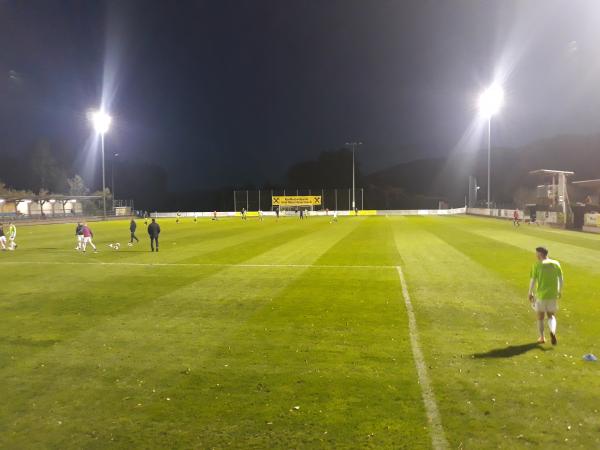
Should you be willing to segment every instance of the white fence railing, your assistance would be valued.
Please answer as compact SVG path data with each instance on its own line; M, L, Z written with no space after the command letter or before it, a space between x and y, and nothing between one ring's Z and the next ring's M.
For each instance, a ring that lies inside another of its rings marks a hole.
M600 233L600 213L588 213L584 215L584 221L583 230L586 231Z
M515 209L480 208L467 208L467 214L512 220ZM557 212L549 211L537 211L536 217L536 221L542 224L555 224L559 223L559 217ZM530 220L530 216L526 214L521 210L519 210L519 218L522 220Z
M454 215L466 213L466 208L459 208L435 210L422 209L410 210L361 210L355 211L343 210L337 211L338 216L351 216L355 215L362 216L387 215ZM215 212L207 212L156 212L151 214L152 217L159 218L175 218L179 216L181 218L214 218ZM335 211L321 211L305 211L305 215L310 216L332 216ZM224 212L216 212L217 217L237 217L241 216L241 212L228 211ZM282 211L280 215L294 216L298 214L296 211ZM262 211L262 216L276 216L276 211ZM248 211L248 217L255 217L259 215L259 211Z

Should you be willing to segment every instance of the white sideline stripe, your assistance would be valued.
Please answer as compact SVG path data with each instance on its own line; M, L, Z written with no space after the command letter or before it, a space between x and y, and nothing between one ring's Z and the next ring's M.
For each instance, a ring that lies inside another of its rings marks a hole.
M446 439L434 392L429 378L425 361L419 341L418 328L412 304L403 272L400 266L396 266L400 280L408 317L411 346L419 383L421 387L422 396L430 429L433 449L439 450L448 448L448 443Z
M396 269L396 266L376 265L326 265L304 264L252 264L204 263L147 263L125 262L81 262L69 261L65 262L53 261L1 261L0 265L75 265L82 266L86 265L101 266L135 266L150 267L157 266L161 267L166 266L202 267L261 268L307 268L330 269Z

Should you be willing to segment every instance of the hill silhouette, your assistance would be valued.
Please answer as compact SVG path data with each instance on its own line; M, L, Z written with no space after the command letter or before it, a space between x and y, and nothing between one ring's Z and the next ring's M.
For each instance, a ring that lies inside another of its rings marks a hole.
M498 204L512 204L519 189L532 188L540 181L529 175L529 171L537 169L551 169L575 171L575 179L585 179L600 178L600 134L590 136L564 135L537 141L519 148L492 148L492 198ZM454 206L463 205L468 191L468 176L475 176L481 189L479 198L484 199L487 188L487 149L482 149L474 153L456 153L447 157L421 159L398 164L392 167L374 172L362 178L364 185L372 189L384 190L389 189L401 190L411 197L415 196L444 199Z

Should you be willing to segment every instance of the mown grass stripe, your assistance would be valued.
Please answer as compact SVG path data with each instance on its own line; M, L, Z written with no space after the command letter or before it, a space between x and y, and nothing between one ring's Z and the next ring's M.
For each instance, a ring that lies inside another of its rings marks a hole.
M448 448L448 446L432 385L428 374L424 356L420 345L419 338L418 328L406 282L401 266L396 267L398 272L401 284L403 297L405 302L409 325L409 333L412 351L419 382L421 388L422 396L430 428L430 433L432 441L432 446L435 450Z

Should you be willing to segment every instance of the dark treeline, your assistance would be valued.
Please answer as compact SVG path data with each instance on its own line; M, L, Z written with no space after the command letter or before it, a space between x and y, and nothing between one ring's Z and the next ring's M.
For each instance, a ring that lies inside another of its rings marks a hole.
M44 190L56 193L63 193L68 191L67 179L71 175L68 162L71 156L68 151L60 150L65 147L53 145L48 140L40 140L29 147L23 149L18 156L4 156L0 167L0 179L12 188L37 192Z
M531 170L544 169L575 171L574 180L593 179L600 178L600 135L588 136L578 136L566 135L534 142L526 146L518 148L492 148L492 178L491 182L492 198L498 205L523 207L524 203L535 201L535 187L543 180L529 174ZM365 185L388 192L394 189L400 190L405 197L402 203L406 205L418 203L417 198L421 197L442 199L454 206L464 205L468 189L468 179L471 174L476 177L481 188L479 198L483 201L487 190L487 149L482 149L477 152L459 152L444 158L432 158L403 163L371 174L363 180Z
M101 192L101 178L100 165L93 177L85 179L78 174L74 164L76 154L74 150L55 142L40 140L19 152L17 156L4 156L0 165L0 181L11 189L41 193L45 192L60 194L81 195L92 194ZM146 162L134 162L106 154L106 187L110 192L115 191L115 199L134 199L136 207L146 209L169 209L169 204L172 198L168 191L168 175L165 169L157 165Z
M133 162L126 159L107 159L107 187L115 192L116 199L133 199L137 209L152 210L189 211L232 210L234 190L275 191L302 189L349 189L352 182L352 153L347 149L322 151L316 158L292 164L286 172L284 180L278 183L248 184L174 193L168 191L168 172L158 165L142 162ZM440 199L446 201L452 206L463 206L470 174L476 176L481 187L481 199L486 190L487 168L487 152L483 149L474 153L458 153L442 158L432 158L407 162L366 175L362 172L360 164L356 161L356 187L364 189L365 209L395 209L436 208ZM528 175L529 171L536 169L573 170L576 174L575 179L600 178L600 136L563 136L536 142L518 149L493 149L492 163L493 167L492 185L493 199L501 205L519 205L525 201L525 190L531 191L540 180ZM101 185L98 174L93 180L78 179L71 164L73 155L46 141L39 141L15 157L5 157L0 167L0 180L12 188L25 190L77 194L98 190Z

